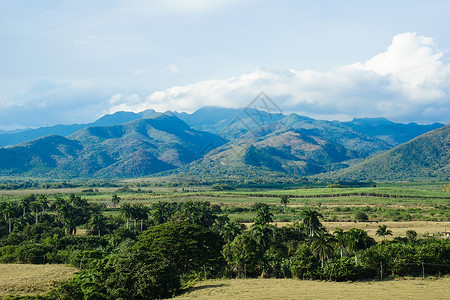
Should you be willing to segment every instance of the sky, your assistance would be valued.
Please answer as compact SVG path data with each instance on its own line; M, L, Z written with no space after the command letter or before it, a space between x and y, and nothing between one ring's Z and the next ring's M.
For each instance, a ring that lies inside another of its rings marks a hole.
M364 117L384 117L397 122L426 124L435 122L450 123L450 1L391 1L342 1L190 0L136 0L132 1L104 0L93 1L83 0L0 0L0 130L91 122L105 114L123 110L136 112L148 109L192 112L204 106L245 107L262 91L285 113L296 113L319 119L342 120Z

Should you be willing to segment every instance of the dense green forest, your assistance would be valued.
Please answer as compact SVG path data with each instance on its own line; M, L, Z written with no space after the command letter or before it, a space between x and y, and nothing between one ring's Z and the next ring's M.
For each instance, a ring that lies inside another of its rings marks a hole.
M449 197L442 191L423 191L415 189L383 188L351 188L333 185L319 189L287 190L237 190L224 184L191 191L184 187L176 193L154 187L150 191L144 184L140 187L126 186L107 187L117 192L108 194L108 203L95 201L100 193L96 187L88 189L80 187L83 192L76 194L34 194L18 195L0 202L0 263L69 264L80 269L79 275L67 282L62 282L46 295L35 297L41 299L156 299L176 295L198 280L214 278L248 278L257 277L313 279L337 281L360 280L378 280L391 276L440 276L450 273L450 240L433 237L423 237L413 230L406 230L404 237L386 238L393 234L390 228L379 222L376 234L381 240L377 242L364 230L355 228L347 230L337 229L330 232L323 226L323 222L330 219L331 210L323 205L304 205L294 208L289 206L304 199L296 197L332 196L341 199L339 193L379 193L373 198L384 202L382 195L392 195L410 201L414 197L420 201L434 201L435 211L447 211L449 205L442 205ZM373 217L373 211L361 209L346 212L355 221L364 222ZM207 195L204 199L238 197L239 204L232 206L222 205L218 202L205 201L198 195ZM273 220L289 214L293 222L281 227L274 226ZM244 216L250 224L243 224L238 215ZM135 200L142 196L149 198L151 202ZM268 197L279 204L267 203ZM172 200L165 200L169 194Z

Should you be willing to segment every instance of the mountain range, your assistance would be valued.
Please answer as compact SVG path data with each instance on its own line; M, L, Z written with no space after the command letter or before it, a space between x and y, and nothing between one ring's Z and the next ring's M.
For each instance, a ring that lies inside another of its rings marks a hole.
M0 134L0 143L9 147L0 148L0 175L38 176L59 178L80 177L134 177L147 176L165 171L203 177L236 177L240 178L284 176L304 176L323 174L345 179L400 179L408 177L448 176L448 127L438 123L427 125L395 123L383 118L372 118L356 119L346 122L317 120L295 114L268 113L252 109L227 109L215 107L204 107L191 114L175 112L158 113L148 110L140 113L120 112L104 116L91 124L62 125ZM408 158L416 160L413 168ZM392 172L388 172L383 166L392 168Z

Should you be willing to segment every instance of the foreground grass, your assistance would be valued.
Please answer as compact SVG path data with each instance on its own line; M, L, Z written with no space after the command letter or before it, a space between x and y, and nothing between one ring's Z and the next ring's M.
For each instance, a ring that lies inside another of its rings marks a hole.
M77 270L75 268L63 265L43 265L21 264L0 264L0 297L8 295L33 295L42 294L50 290L54 282L61 281L65 281L71 278Z
M450 285L450 277L438 279L399 279L382 281L362 282L331 282L309 281L290 279L248 279L214 280L205 281L201 282L176 299L448 299L448 289Z

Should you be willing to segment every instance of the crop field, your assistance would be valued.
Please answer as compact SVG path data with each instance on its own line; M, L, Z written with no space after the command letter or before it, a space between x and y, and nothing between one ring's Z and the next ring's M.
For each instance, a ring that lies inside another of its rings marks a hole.
M20 200L24 195L32 193L37 194L46 193L51 201L57 196L64 197L71 193L77 194L91 202L107 208L103 213L107 216L117 216L121 213L112 206L111 200L112 194L117 194L121 199L122 204L126 202L142 204L148 206L160 201L175 202L198 201L208 201L213 205L217 205L233 220L245 223L252 222L255 217L255 212L250 208L256 203L264 203L270 205L276 222L290 222L298 220L300 211L309 208L314 208L322 213L324 222L351 222L356 221L354 215L361 210L368 216L368 221L377 222L399 221L404 222L416 221L439 222L450 222L450 193L442 190L442 183L406 183L404 184L386 184L375 187L349 188L307 188L287 189L239 188L235 190L223 191L213 191L209 186L170 187L164 186L146 187L130 186L125 189L116 187L86 188L39 189L7 190L0 191L0 199L16 201ZM280 202L280 195L286 195L290 197L286 213L283 212ZM437 230L429 231L418 230L424 233L433 233Z
M443 299L448 299L448 289L450 285L450 278L444 278L440 279L398 279L383 281L357 282L332 282L312 281L289 279L244 279L222 280L212 280L200 282L187 292L174 299L237 299L241 300L248 299L359 299L432 299L436 300Z
M42 294L50 290L54 282L61 281L65 281L71 278L77 270L75 268L64 265L43 265L21 264L0 264L0 297L8 295L33 295Z

